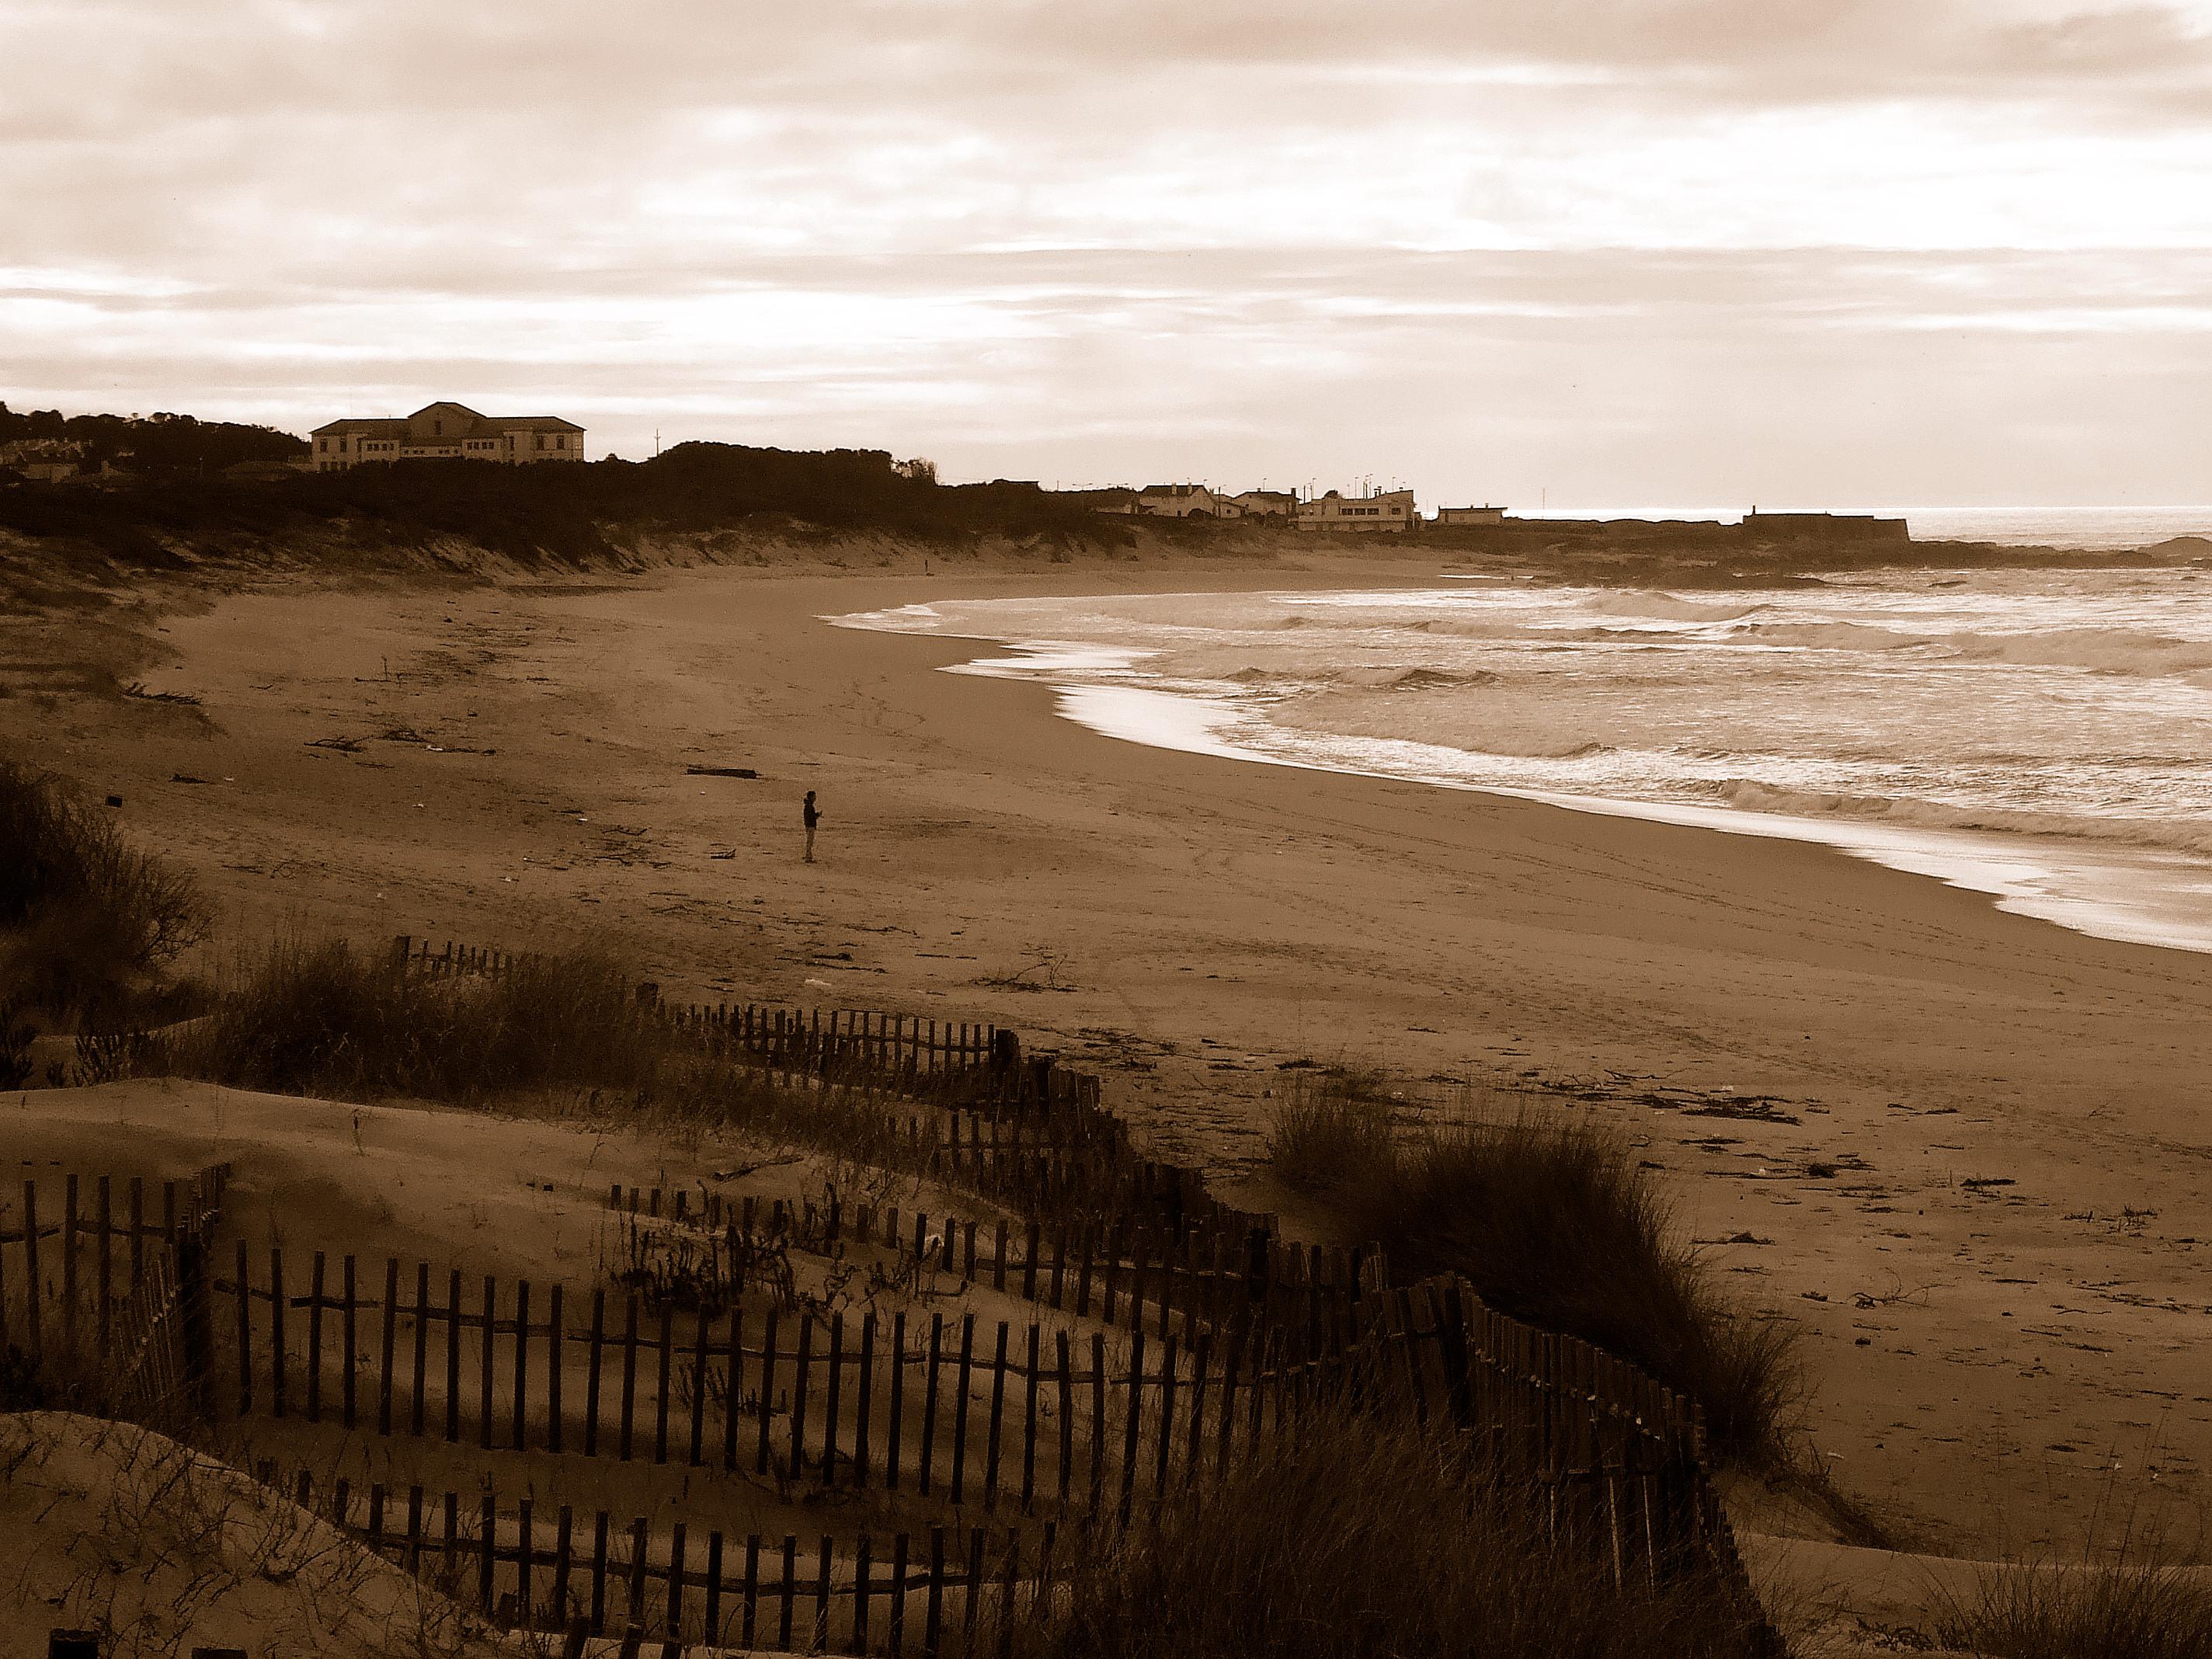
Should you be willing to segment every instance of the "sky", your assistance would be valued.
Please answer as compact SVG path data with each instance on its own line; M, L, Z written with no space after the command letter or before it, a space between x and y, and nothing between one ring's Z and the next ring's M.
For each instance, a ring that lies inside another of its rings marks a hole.
M825 0L775 7L750 0L0 0L0 399L16 408L186 412L306 429L337 416L401 413L447 395L491 413L561 414L584 423L593 457L695 439L929 456L945 477L1331 488L1410 483L1424 503L1593 507L2152 504L2212 499L2212 4L2055 0Z

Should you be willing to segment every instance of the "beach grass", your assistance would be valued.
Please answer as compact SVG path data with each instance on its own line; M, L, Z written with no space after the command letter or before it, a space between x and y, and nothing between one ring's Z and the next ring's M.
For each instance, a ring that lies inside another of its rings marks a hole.
M719 1131L817 1149L858 1168L920 1169L927 1158L908 1133L907 1115L866 1086L794 1086L758 1064L703 1053L641 1011L624 966L590 951L519 955L497 975L441 976L396 969L385 953L361 951L343 939L279 939L240 960L215 1011L187 1029L148 1044L135 1066L260 1091L360 1101L402 1097L480 1107L563 1089L590 1091L592 1113L657 1124L680 1137Z
M352 1099L395 1094L468 1103L517 1091L563 1085L645 1089L659 1078L665 1044L633 1008L628 980L614 963L588 952L530 956L500 975L447 979L396 970L383 952L362 953L342 939L279 939L240 963L216 1011L167 1047L166 1064L173 1071L243 1088Z
M1294 1440L1275 1440L1216 1487L1172 1500L1152 1525L1138 1527L1078 1568L1068 1597L1015 1645L1026 1659L1238 1659L1261 1653L1283 1659L1425 1659L1480 1655L1489 1659L1573 1659L1625 1654L1723 1659L1765 1652L1753 1614L1715 1577L1685 1571L1656 1586L1633 1572L1617 1581L1603 1553L1546 1529L1542 1494L1532 1485L1482 1465L1468 1442L1451 1443L1396 1418L1355 1414L1343 1407L1320 1406Z
M2011 1562L1984 1570L1972 1599L1948 1607L1936 1624L1936 1638L1949 1646L1998 1659L2212 1659L2212 1589L2200 1568L2191 1571L2139 1548L2121 1551L2116 1559L2071 1566Z
M1488 1304L1520 1320L1580 1337L1640 1366L1702 1407L1713 1449L1726 1460L1782 1464L1799 1392L1796 1327L1735 1305L1675 1224L1667 1199L1621 1138L1604 1127L1538 1100L1440 1127L1395 1123L1388 1094L1368 1083L1326 1073L1291 1091L1278 1113L1270 1143L1273 1168L1286 1184L1329 1207L1349 1235L1382 1245L1394 1279L1408 1282L1443 1273L1462 1275Z

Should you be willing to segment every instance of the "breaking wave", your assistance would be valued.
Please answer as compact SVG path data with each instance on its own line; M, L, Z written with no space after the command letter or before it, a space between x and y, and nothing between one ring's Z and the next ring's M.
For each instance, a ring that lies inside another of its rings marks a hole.
M1586 608L1594 613L1627 618L1648 617L1673 622L1716 623L1737 621L1764 608L1760 604L1717 605L1686 599L1660 591L1622 593L1602 593L1590 600Z
M1832 817L1925 829L1991 832L2113 842L2197 856L2212 855L2212 823L2027 811L1986 805L1964 805L1910 797L1878 797L1791 788L1749 779L1728 779L1711 787L1717 802L1741 810L1802 817Z
M1228 683L1246 685L1293 685L1308 689L1334 685L1364 690L1396 691L1458 688L1497 684L1500 676L1486 670L1459 671L1423 666L1352 666L1330 669L1272 669L1249 665L1216 678Z

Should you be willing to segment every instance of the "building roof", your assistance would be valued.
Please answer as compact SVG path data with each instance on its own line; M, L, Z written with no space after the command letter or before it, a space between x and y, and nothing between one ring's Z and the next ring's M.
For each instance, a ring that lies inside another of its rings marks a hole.
M408 428L404 418L350 418L334 421L313 429L311 435L403 435Z
M406 417L349 418L334 421L313 429L312 436L406 436L413 422L434 410L450 410L467 422L461 431L450 434L451 441L471 436L490 436L510 431L582 433L586 428L562 417L549 416L488 416L451 400L440 400L416 410ZM441 441L449 441L447 434L441 434Z

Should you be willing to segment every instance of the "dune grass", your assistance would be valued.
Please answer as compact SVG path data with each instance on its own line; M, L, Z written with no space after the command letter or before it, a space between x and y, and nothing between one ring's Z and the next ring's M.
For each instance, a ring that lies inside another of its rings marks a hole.
M1376 1090L1324 1077L1292 1093L1280 1109L1270 1143L1273 1168L1285 1183L1333 1208L1348 1232L1382 1245L1393 1278L1406 1282L1438 1273L1462 1274L1490 1304L1522 1321L1577 1335L1638 1364L1703 1407L1713 1449L1727 1460L1780 1462L1798 1390L1795 1327L1735 1308L1674 1224L1666 1200L1624 1141L1601 1127L1532 1101L1510 1115L1434 1128L1398 1128Z
M1973 1601L1948 1608L1936 1623L1936 1638L1948 1645L1997 1659L2212 1659L2212 1584L2196 1572L2131 1551L2113 1560L2074 1566L2006 1563L1984 1574Z
M244 1088L348 1098L396 1094L465 1103L513 1091L560 1085L643 1089L657 1080L666 1046L660 1034L635 1014L625 976L613 963L586 952L528 957L500 975L444 978L396 970L382 952L363 953L342 940L282 939L245 963L216 1011L168 1048L168 1069Z
M1618 1586L1603 1553L1547 1537L1539 1492L1474 1462L1468 1441L1454 1445L1405 1421L1321 1412L1297 1438L1233 1472L1223 1487L1174 1501L1154 1526L1139 1528L1078 1570L1070 1596L1016 1645L1026 1659L1239 1659L1262 1653L1278 1659L1576 1659L1632 1654L1653 1659L1722 1659L1768 1653L1755 1617L1717 1578L1682 1572L1656 1587L1632 1572Z
M919 1164L921 1154L906 1133L910 1104L891 1104L867 1087L790 1088L758 1065L703 1054L638 1011L629 975L619 963L587 951L524 956L500 975L442 976L396 970L383 952L362 952L343 940L282 939L241 963L216 1011L176 1038L151 1044L132 1069L161 1071L261 1091L360 1101L398 1096L477 1106L564 1088L591 1093L586 1113L657 1123L680 1133L724 1131L818 1148L858 1164L895 1169Z
M206 908L191 878L130 844L100 809L86 807L70 797L54 779L13 762L0 761L0 994L21 1006L96 1021L125 1018L125 1006L201 936L207 921Z

